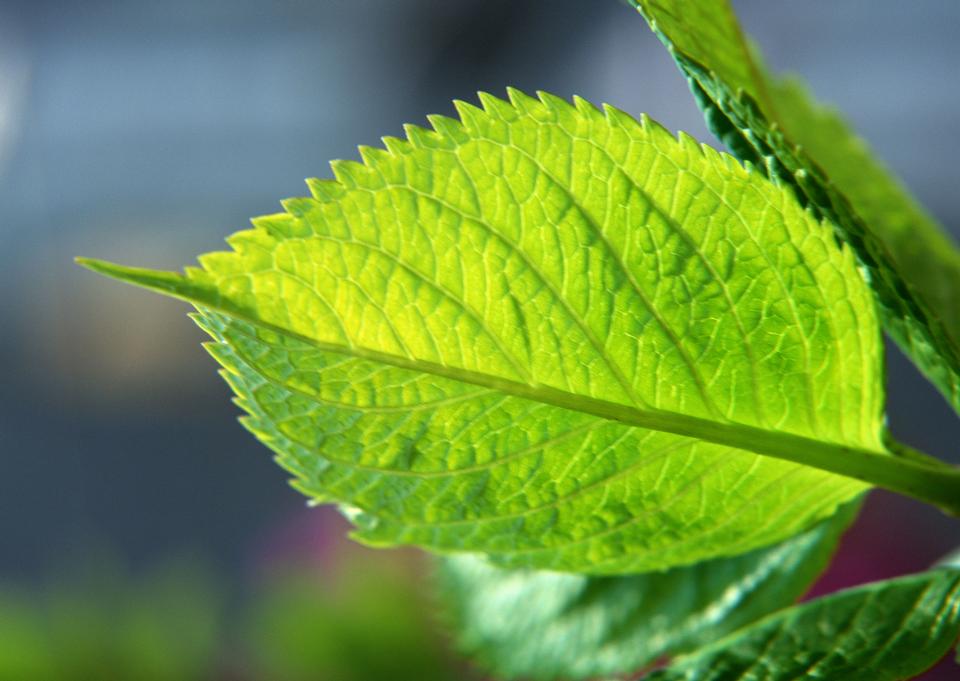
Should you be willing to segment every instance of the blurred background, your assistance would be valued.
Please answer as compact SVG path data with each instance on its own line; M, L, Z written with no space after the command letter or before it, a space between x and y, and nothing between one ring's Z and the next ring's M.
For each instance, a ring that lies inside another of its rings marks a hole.
M275 679L472 678L444 649L438 625L426 618L425 563L411 552L372 553L343 542L345 526L329 509L309 509L262 446L244 431L186 306L95 277L71 264L75 254L173 270L214 248L253 216L277 211L280 198L305 194L304 177L329 176L328 159L357 157L356 146L399 134L404 122L423 123L426 113L452 114L452 98L474 99L477 89L501 94L507 85L610 103L712 142L681 76L640 17L616 0L451 0L202 0L0 0L0 433L0 663L24 665L14 678L124 678L120 658L94 674L67 677L63 668L28 666L51 641L83 658L83 643L128 632L130 649L150 662L157 679ZM809 2L742 0L734 4L775 68L801 72L822 99L836 103L935 216L955 234L960 233L960 198L956 193L960 103L960 4L956 0ZM960 526L931 510L876 492L818 591L924 568L960 543ZM960 462L960 427L945 404L894 350L890 355L890 420L897 435L931 453ZM371 667L342 667L347 652ZM407 660L400 651L423 651Z

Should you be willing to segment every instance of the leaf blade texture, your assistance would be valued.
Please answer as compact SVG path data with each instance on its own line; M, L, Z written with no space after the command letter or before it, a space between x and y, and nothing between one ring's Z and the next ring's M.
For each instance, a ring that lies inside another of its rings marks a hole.
M665 656L693 650L794 602L806 591L828 562L842 533L860 506L852 503L831 518L781 544L733 557L717 559L667 571L612 577L598 577L541 571L497 569L476 555L445 557L438 566L437 578L447 618L461 651L499 678L594 678L631 673L650 665Z
M658 569L756 549L803 531L866 489L862 481L791 462L816 454L823 465L840 465L859 454L864 467L883 461L881 344L873 304L850 253L785 191L726 156L609 108L510 91L510 103L483 94L483 109L460 103L461 122L434 116L434 131L408 127L408 140L385 139L387 150L361 149L365 163L334 162L335 181L311 181L312 198L286 201L286 213L255 220L255 228L229 238L233 252L208 254L183 276L93 263L94 269L197 304L199 322L216 340L210 347L248 415L245 423L298 478L297 487L316 499L347 507L362 540L375 545L414 544L440 552L485 552L499 565L611 574Z
M813 101L796 81L770 78L758 55L747 42L729 2L679 2L675 0L629 0L644 15L685 74L712 131L719 136L737 157L754 163L773 177L794 188L805 203L837 225L840 236L854 248L877 294L885 329L956 410L960 412L960 307L955 296L960 287L960 254L941 226L925 212L838 115Z
M843 679L847 681L896 681L913 678L934 664L949 651L960 633L960 570L938 569L926 573L871 584L817 599L777 613L751 626L677 661L670 667L646 676L646 681L714 681L753 680L776 681L803 678Z

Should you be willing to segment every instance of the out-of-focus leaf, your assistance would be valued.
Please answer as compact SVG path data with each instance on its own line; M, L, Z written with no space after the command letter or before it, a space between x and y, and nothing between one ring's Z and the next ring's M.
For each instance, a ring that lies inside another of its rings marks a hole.
M667 571L617 577L595 577L538 571L498 569L477 556L457 556L441 560L438 576L444 603L460 649L501 678L585 678L634 672L665 656L695 649L795 601L807 589L828 562L841 535L860 505L854 504L810 530L773 547Z
M326 584L315 572L300 572L273 579L258 595L247 625L248 652L253 678L274 681L367 681L375 679L408 679L420 681L464 681L469 677L451 662L442 646L423 599L411 582L389 568L390 558L380 558L377 563L368 558L346 564L342 574Z
M83 568L76 577L51 585L45 594L16 594L0 599L0 679L32 681L86 681L90 679L136 679L140 681L205 681L213 676L221 640L219 603L215 589L203 574L191 566L171 565L141 579L130 579L105 564Z

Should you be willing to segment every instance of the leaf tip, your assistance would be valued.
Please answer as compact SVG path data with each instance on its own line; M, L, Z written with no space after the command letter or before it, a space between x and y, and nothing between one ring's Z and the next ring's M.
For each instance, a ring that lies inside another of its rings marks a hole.
M476 94L484 110L490 115L505 121L510 121L515 119L517 115L516 110L506 101L496 96L486 92L481 91Z
M208 283L203 280L204 273L196 268L186 268L184 273L125 266L98 259L86 258L75 258L77 264L98 274L132 285L194 304L204 304L214 299L215 295Z
M404 124L403 129L409 144L418 149L431 149L440 147L445 141L442 136L436 132L414 124Z
M465 127L469 128L476 122L478 118L484 115L483 110L463 100L458 99L453 101L453 105Z
M82 256L76 256L72 259L76 265L99 274L110 276L109 272L117 267L115 264L99 259Z
M331 179L307 178L305 182L311 195L314 198L320 201L330 201L334 200L342 195L342 188L336 181Z
M513 107L522 112L528 112L539 104L537 100L516 87L507 87L506 90L508 98Z
M361 144L358 148L359 155L365 164L370 167L374 167L389 160L390 154L386 149L379 148Z
M587 117L594 118L602 117L604 115L603 111L590 101L578 95L573 95L573 106L579 113Z
M427 120L435 131L439 134L447 137L451 139L458 139L463 137L463 130L461 124L454 119L441 115L433 114L427 116Z
M361 163L354 161L342 159L337 159L330 162L331 169L338 183L347 188L355 188L363 184L362 178L368 173L369 169Z
M642 113L640 117L640 126L648 135L656 135L668 138L674 142L678 141L674 134L658 121L645 113Z
M401 156L409 152L408 143L398 137L392 136L385 136L380 138L388 152L396 156Z
M696 152L703 153L704 149L707 145L702 145L699 141L685 131L680 130L676 134L676 138L681 148Z
M612 125L616 125L622 128L629 129L635 128L638 124L637 119L620 109L607 103L602 103L602 110L608 122Z
M181 275L171 272L125 266L99 259L78 256L73 259L76 264L95 273L124 282L142 286L151 287L148 282L167 281L175 278L182 279Z
M537 97L547 110L560 114L567 113L572 110L572 106L569 102L562 98L545 91L539 90L536 93Z

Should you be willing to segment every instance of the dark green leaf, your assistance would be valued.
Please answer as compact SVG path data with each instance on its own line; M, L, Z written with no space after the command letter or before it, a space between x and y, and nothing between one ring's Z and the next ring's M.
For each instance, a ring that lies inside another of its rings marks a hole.
M438 574L445 605L461 649L501 678L583 678L636 671L666 655L691 650L706 644L792 602L804 593L826 564L859 505L853 504L820 525L779 545L730 558L718 559L668 571L618 577L594 577L538 571L497 569L479 557L466 555L443 559Z
M644 681L791 681L799 679L817 679L851 681L895 681L912 678L930 667L946 654L960 634L960 570L944 568L917 575L872 584L822 598L779 612L692 655L681 658L668 668L651 674Z

